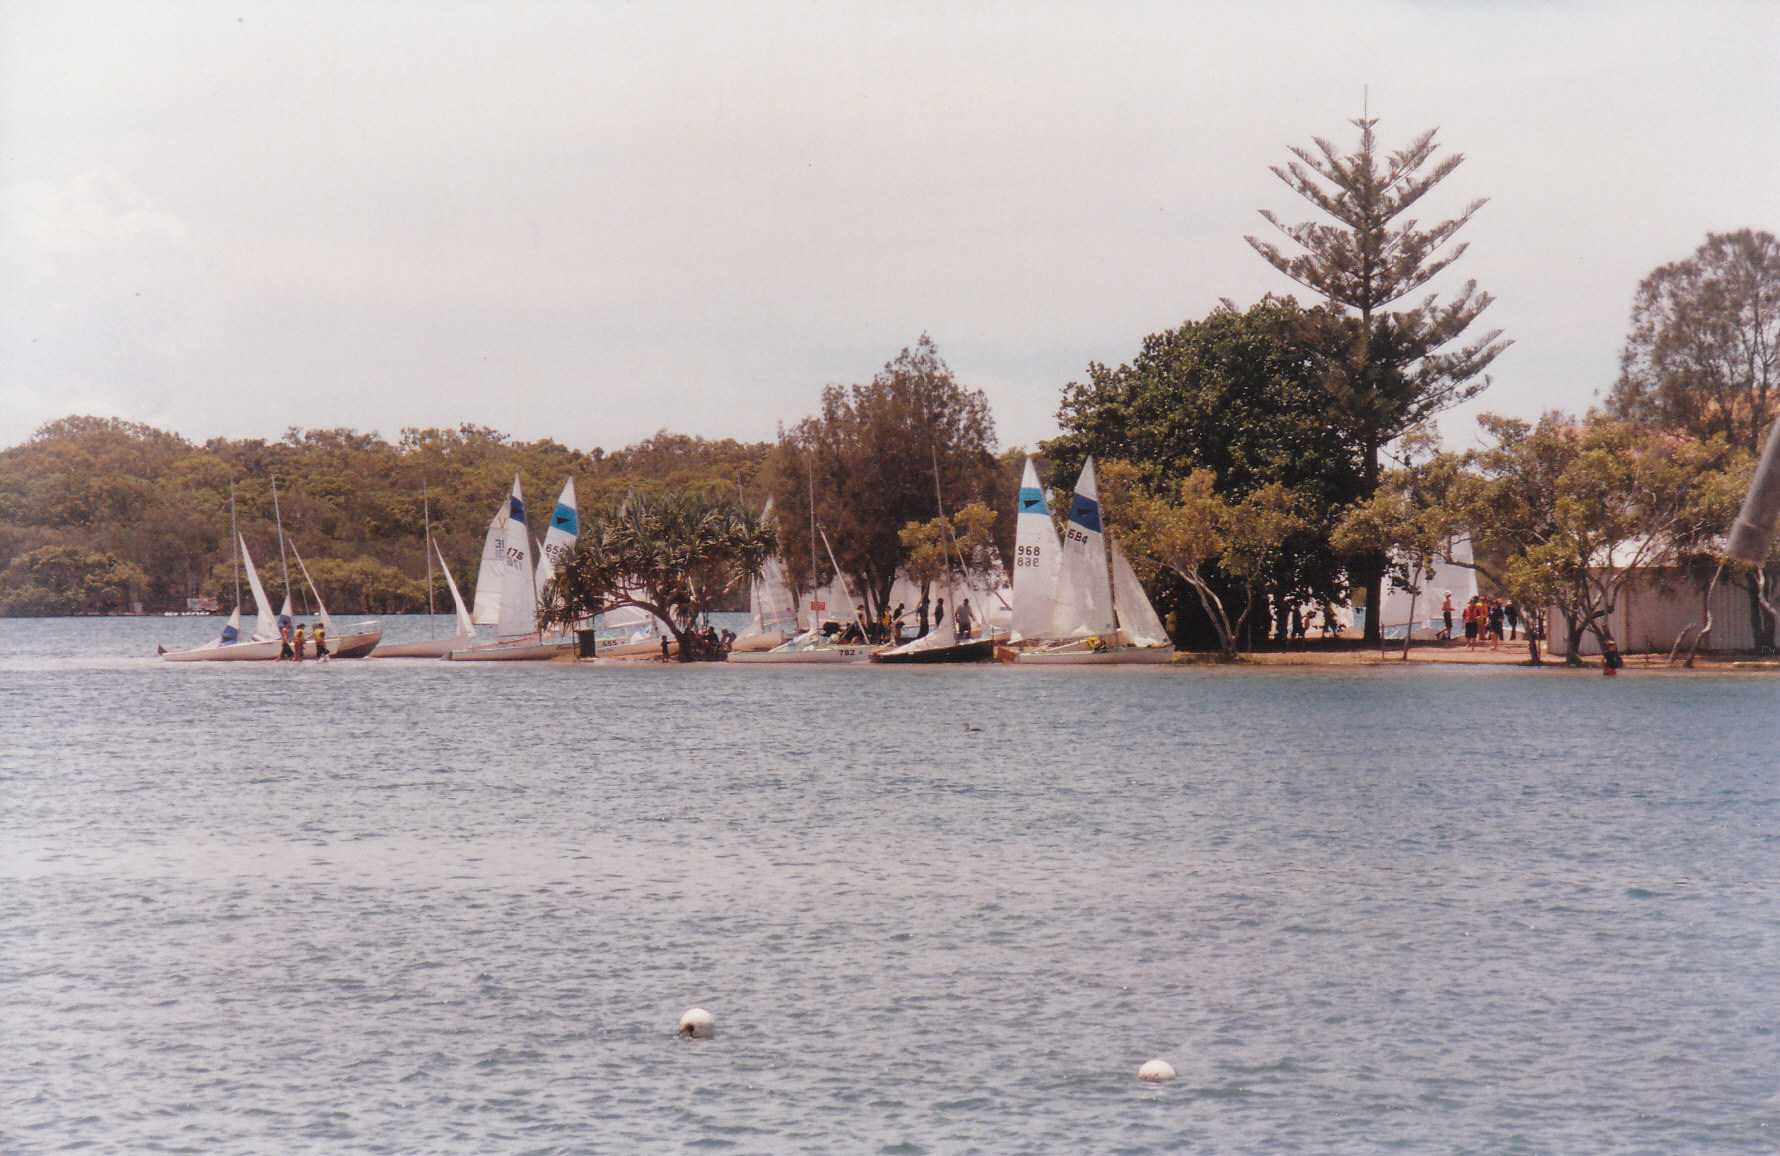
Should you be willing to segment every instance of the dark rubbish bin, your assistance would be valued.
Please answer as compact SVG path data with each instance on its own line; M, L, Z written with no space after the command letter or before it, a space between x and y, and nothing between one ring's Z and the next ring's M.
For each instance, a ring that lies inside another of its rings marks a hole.
M577 657L590 659L596 657L596 632L592 629L581 629L576 631L577 641Z

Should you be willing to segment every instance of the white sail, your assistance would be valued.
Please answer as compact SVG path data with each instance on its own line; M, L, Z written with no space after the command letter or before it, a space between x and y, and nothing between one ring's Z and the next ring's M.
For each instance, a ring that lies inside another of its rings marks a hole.
M1117 542L1111 544L1113 581L1117 606L1117 617L1126 641L1133 645L1144 647L1164 645L1169 641L1164 627L1140 582Z
M278 636L276 618L253 564L243 536L240 541L243 562L256 604L257 616L252 636L259 641L276 640Z
M505 548L505 536L508 513L508 501L503 499L488 528L480 560L476 585L473 597L472 622L489 626L498 623L500 619L503 568L502 559Z
M578 519L574 481L571 475L566 481L552 513L550 525L543 538L540 550L535 579L537 593L541 596L545 585L554 576L556 568L574 546L578 538Z
M453 577L435 540L432 546L444 573L455 607L457 618L457 637L461 639L474 638L476 634L471 615L466 607Z
M1048 636L1059 639L1114 636L1115 625L1093 459L1087 459L1070 502L1068 520L1061 549L1054 610Z
M776 554L764 561L761 573L750 586L750 624L737 641L764 634L794 634L798 627L798 597L792 590L782 558ZM773 506L770 497L762 513L762 521L770 523L773 519Z
M221 634L220 646L230 646L240 643L241 614L238 604L234 609Z
M1042 637L1050 631L1056 603L1061 545L1032 461L1028 456L1018 496L1011 627L1013 638Z
M496 633L503 638L537 633L536 608L536 591L530 538L526 528L526 517L519 477L516 473L508 504L502 565L500 614Z

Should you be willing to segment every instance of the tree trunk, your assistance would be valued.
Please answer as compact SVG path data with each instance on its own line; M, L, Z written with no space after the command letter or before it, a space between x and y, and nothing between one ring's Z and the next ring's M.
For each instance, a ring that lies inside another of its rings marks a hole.
M1366 591L1367 610L1363 641L1369 644L1381 644L1381 623L1385 573L1389 558L1382 552L1372 552L1361 556L1358 575ZM1370 439L1364 447L1364 488L1359 500L1365 501L1373 497L1377 489L1380 471L1379 460L1380 448L1376 442Z
M1760 584L1756 576L1750 575L1745 585L1749 600L1751 629L1754 646L1758 654L1769 654L1775 651L1775 621L1760 598Z
M1586 624L1579 624L1566 615L1565 624L1567 639L1567 652L1565 656L1565 665L1576 667L1584 666L1579 653L1580 643L1586 631Z

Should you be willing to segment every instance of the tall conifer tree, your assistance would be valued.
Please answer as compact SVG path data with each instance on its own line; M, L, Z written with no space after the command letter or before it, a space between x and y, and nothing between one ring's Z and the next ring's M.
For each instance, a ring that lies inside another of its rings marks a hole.
M1343 156L1329 140L1314 138L1315 150L1292 147L1297 160L1271 169L1284 183L1336 222L1284 223L1266 209L1260 213L1302 251L1289 253L1252 235L1245 239L1275 268L1353 315L1340 318L1346 353L1328 379L1332 417L1354 441L1363 463L1365 496L1377 487L1382 449L1405 430L1477 394L1490 383L1483 371L1509 344L1496 329L1470 344L1448 349L1494 299L1469 280L1444 303L1434 292L1414 303L1391 309L1461 257L1467 244L1447 245L1485 201L1475 199L1456 217L1425 228L1404 214L1463 161L1461 153L1436 161L1435 129L1427 131L1401 151L1381 156L1374 131L1375 118L1351 121L1361 131L1358 150ZM1385 558L1377 554L1356 565L1354 577L1364 581L1369 609L1380 605ZM1377 640L1378 615L1367 614L1367 639Z

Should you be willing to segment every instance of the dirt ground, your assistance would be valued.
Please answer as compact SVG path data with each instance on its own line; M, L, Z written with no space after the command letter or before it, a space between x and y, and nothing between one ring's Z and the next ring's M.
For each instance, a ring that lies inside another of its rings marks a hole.
M1377 647L1363 647L1344 640L1339 643L1313 643L1304 650L1259 651L1242 655L1242 661L1256 665L1287 666L1405 666L1401 642L1391 643L1382 654ZM1489 665L1531 667L1527 642L1503 642L1494 651L1484 644L1469 650L1462 641L1447 643L1412 643L1408 652L1407 664ZM1780 670L1780 661L1733 653L1701 654L1697 656L1691 672ZM1667 653L1625 654L1625 673L1649 672L1688 673L1682 654L1670 666ZM1562 658L1542 653L1545 668L1566 669ZM1599 656L1584 656L1584 669L1599 673ZM1201 662L1212 656L1184 655L1176 661Z

